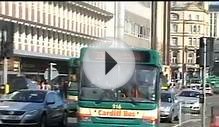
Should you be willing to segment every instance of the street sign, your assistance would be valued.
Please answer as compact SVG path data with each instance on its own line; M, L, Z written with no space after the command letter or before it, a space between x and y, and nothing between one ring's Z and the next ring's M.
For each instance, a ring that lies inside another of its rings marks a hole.
M58 75L59 77L59 73L57 69L53 67L52 66L52 71L51 80L55 79ZM49 74L48 70L49 71L48 67L44 73L44 77L47 81L48 79L48 72Z

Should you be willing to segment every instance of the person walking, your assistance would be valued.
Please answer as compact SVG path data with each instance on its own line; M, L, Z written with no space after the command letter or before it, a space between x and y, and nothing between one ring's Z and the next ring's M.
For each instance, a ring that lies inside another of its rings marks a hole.
M40 81L39 85L38 83L38 88L41 89L43 89L44 81Z
M45 82L44 85L42 85L43 88L41 89L46 90L51 90L51 86L52 85L48 84L48 82Z

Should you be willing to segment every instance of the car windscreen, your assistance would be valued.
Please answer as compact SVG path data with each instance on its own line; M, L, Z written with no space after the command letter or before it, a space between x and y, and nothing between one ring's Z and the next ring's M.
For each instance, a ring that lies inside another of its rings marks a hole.
M200 94L200 92L194 91L182 91L179 95L179 96L188 97L198 97Z
M161 93L161 102L165 102L172 103L172 98L170 93Z
M17 91L15 92L14 92L7 97L7 101L11 101L22 102L29 102L38 103L42 103L44 101L46 94L46 92L44 91Z

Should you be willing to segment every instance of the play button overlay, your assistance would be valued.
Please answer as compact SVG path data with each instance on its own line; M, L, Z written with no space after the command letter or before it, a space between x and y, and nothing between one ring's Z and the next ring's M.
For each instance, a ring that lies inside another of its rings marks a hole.
M115 89L120 87L124 85L130 80L133 75L135 68L135 59L134 55L132 51L129 47L124 44L123 43L122 47L120 42L119 47L110 47L107 43L107 48L102 45L104 47L98 47L99 45L95 46L95 48L93 47L89 47L84 49L85 52L82 57L83 57L82 65L84 74L82 75L86 76L86 83L88 84L84 84L84 85L92 87L96 86L102 89Z
M107 74L117 63L106 51L105 54L105 74Z

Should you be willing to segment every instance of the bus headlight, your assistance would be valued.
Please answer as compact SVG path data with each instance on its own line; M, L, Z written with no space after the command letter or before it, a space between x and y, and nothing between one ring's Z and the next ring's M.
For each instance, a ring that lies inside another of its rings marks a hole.
M142 118L144 122L146 122L152 124L157 124L158 123L158 119L153 117L147 116L143 116L143 118Z
M78 115L79 120L82 121L91 121L91 114L87 114L77 113Z

